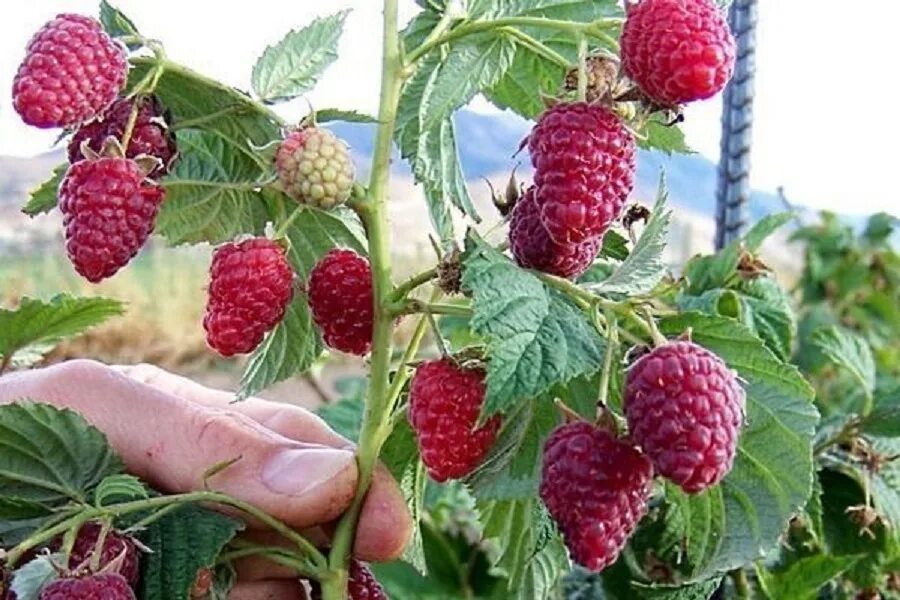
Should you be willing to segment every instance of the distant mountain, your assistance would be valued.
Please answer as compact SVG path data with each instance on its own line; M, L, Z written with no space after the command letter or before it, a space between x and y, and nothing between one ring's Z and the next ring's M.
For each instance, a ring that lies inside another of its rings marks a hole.
M526 152L512 157L531 127L529 122L511 113L489 115L463 110L456 115L457 138L460 149L462 165L468 179L476 179L507 171L520 163L519 172L525 174L531 170ZM717 165L701 155L676 155L671 157L659 152L640 151L636 188L643 197L651 196L657 188L660 169L665 170L671 202L699 214L713 216L715 212L717 177ZM327 125L350 143L354 153L361 159L370 156L373 148L375 126L370 124L353 124L338 122ZM767 214L783 210L784 206L775 194L755 190L751 196L749 208L751 218L755 220ZM395 160L394 165L399 172L409 173L405 161Z

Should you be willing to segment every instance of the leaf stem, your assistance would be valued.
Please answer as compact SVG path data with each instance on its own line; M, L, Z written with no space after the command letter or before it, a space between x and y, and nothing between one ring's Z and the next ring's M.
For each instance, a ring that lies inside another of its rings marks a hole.
M608 403L610 378L612 369L612 360L618 345L618 324L615 315L611 313L607 313L606 317L607 329L607 345L601 374L598 403L601 407L605 408Z
M275 239L281 238L286 236L288 230L293 224L299 216L305 211L305 205L298 205L291 213L278 227L274 234Z
M377 132L368 193L367 211L363 214L368 235L373 282L374 323L368 396L357 449L358 483L352 504L340 520L335 531L329 564L334 576L330 579L322 582L323 600L341 600L346 597L348 565L359 517L382 445L389 434L391 413L388 396L388 382L392 345L393 317L390 313L391 277L390 233L387 206L393 133L403 80L398 25L398 0L384 0L382 78Z
M500 31L516 39L524 46L538 54L564 68L571 68L571 62L566 58L542 42L536 39L532 36L518 29L511 27L503 27Z
M388 393L388 403L393 407L403 388L410 376L411 370L408 365L415 357L427 331L429 326L429 321L427 315L422 315L419 319L411 339L401 359ZM431 296L432 301L438 300L442 295L441 289L436 289Z
M585 102L587 97L588 77L587 71L588 47L587 38L583 32L577 36L578 52L577 66L578 70L577 92L577 96L580 101Z
M412 291L437 277L437 268L434 267L413 276L396 287L390 295L390 299L394 301L399 301L405 298Z

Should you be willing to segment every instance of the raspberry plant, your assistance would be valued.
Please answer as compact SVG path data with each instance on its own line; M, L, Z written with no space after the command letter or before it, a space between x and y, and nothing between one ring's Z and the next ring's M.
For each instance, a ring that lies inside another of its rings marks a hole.
M121 586L141 563L133 593L143 600L227 595L236 558L259 554L293 570L311 585L313 598L697 598L758 595L771 598L844 597L881 590L897 560L898 500L890 474L899 414L875 370L891 363L896 256L884 251L871 259L883 275L864 296L879 321L861 337L845 328L867 328L852 299L835 300L817 235L800 232L812 242L803 295L823 294L834 322L815 321L815 309L806 307L799 336L791 296L758 258L759 246L791 216L769 216L717 255L694 258L677 277L669 275L662 255L671 218L663 182L653 208L630 205L638 149L687 152L677 125L681 104L720 92L733 70L733 39L712 0L609 0L421 0L419 13L400 29L397 0L384 0L382 82L377 116L320 107L300 123L286 123L276 105L306 94L335 57L346 12L321 18L265 49L252 72L252 92L236 90L178 63L122 13L102 1L99 20L64 14L49 23L30 46L13 88L16 109L32 125L68 127L70 161L32 195L24 211L32 215L61 208L66 220L67 249L75 268L91 281L115 276L155 231L172 245L210 243L213 252L206 326L210 346L224 355L249 353L238 400L309 369L327 348L368 357L365 390L321 411L334 428L356 440L359 483L350 509L337 521L329 547L320 548L270 515L215 489L213 475L231 465L210 465L209 479L192 494L162 495L129 474L99 433L76 414L29 399L0 409L0 464L14 466L0 470L0 593L34 600L63 587ZM477 95L538 123L522 145L534 167L529 185L511 184L493 219L477 212L460 165L454 113ZM114 300L59 297L47 302L24 298L16 310L0 311L0 371L31 366L57 342L122 311ZM400 562L365 566L349 556L361 508L379 459L400 482L417 525ZM413 170L431 214L438 264L399 283L393 279L388 192L394 148ZM376 130L372 163L364 169L327 125L336 119L367 123ZM234 539L244 524L235 515L253 518L286 538L283 550ZM137 557L109 561L102 538L136 540ZM396 326L414 320L411 340L395 354ZM72 35L87 36L98 52L72 54ZM44 443L48 429L67 442L68 453ZM87 559L78 539L98 535ZM79 68L47 68L54 58ZM509 219L508 238L492 224ZM98 72L95 90L82 73ZM818 404L830 417L820 428ZM814 379L812 388L792 359ZM229 517L209 505L229 506Z

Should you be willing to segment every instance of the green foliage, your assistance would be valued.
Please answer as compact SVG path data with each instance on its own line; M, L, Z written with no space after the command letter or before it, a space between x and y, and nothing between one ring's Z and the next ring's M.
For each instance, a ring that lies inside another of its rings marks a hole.
M113 37L133 36L140 35L133 21L105 0L101 0L100 5L100 21L105 31ZM129 48L136 48L140 44L129 44Z
M267 48L254 67L251 80L254 91L263 102L274 103L293 99L312 89L325 69L337 59L337 47L348 11L345 10L324 18L317 19L303 29L290 31L280 42Z
M22 211L26 214L32 217L52 211L57 206L58 200L58 190L68 166L66 162L54 168L51 177L36 188L29 192L29 199Z
M117 474L106 477L101 481L93 492L93 503L98 507L110 504L132 500L136 500L149 498L149 491L138 478L127 474Z
M184 506L155 522L139 534L140 540L151 551L143 559L139 593L143 600L168 600L176 598L188 598L200 568L213 568L216 559L224 547L244 527L241 522L208 509L196 506Z
M869 396L873 393L875 386L876 370L871 350L863 338L849 331L835 326L827 329L820 329L812 337L813 342L831 362L847 370L858 382Z
M0 357L3 365L26 366L36 363L60 341L80 334L114 316L121 315L124 309L123 304L115 300L100 298L78 298L65 294L59 294L47 302L29 298L23 298L16 309L0 309Z
M600 366L603 355L604 342L582 312L567 298L560 293L547 287L535 276L520 269L493 249L476 244L465 263L463 287L474 295L473 306L475 313L470 324L474 332L487 338L491 360L488 366L486 399L483 411L485 415L508 411L521 402L539 396L555 384L564 383L578 376L595 372Z
M857 559L852 556L839 556L817 555L794 562L789 568L775 573L771 573L761 568L756 569L764 595L771 600L816 600L820 588L852 567Z
M64 557L58 553L45 556L40 556L30 561L17 570L12 581L11 591L15 593L16 600L39 600L41 587L60 577L55 564L64 564Z

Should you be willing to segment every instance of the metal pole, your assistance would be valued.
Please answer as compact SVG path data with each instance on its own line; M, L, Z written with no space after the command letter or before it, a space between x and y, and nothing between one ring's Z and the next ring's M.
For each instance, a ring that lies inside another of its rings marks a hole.
M750 160L753 111L756 41L756 26L758 18L757 0L734 0L729 11L729 24L736 39L737 54L734 77L725 90L723 102L721 149L717 198L717 215L716 248L720 249L741 235L747 223L746 209L750 196Z

